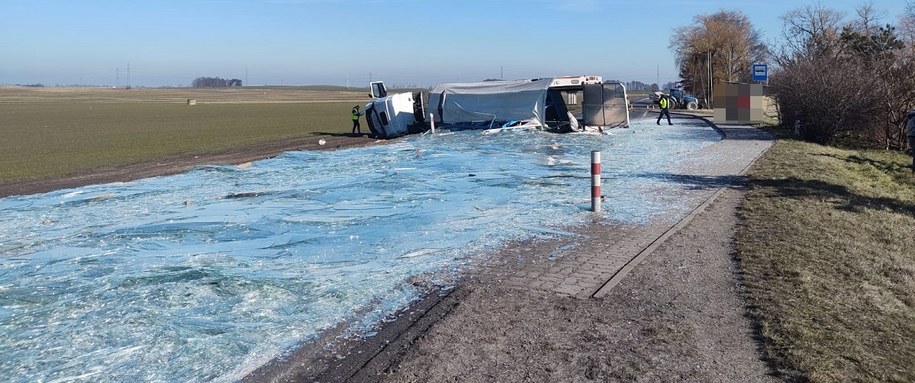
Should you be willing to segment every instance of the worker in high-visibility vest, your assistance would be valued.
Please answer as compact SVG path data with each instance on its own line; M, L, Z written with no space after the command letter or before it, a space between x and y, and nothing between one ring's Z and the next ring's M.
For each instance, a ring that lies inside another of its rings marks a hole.
M359 118L364 114L359 111L359 106L357 105L352 108L352 117L353 123L352 134L357 135L361 135Z
M671 102L668 95L660 93L658 103L660 108L660 112L656 124L660 125L661 118L666 115L667 120L669 125L673 125L670 118L669 107Z

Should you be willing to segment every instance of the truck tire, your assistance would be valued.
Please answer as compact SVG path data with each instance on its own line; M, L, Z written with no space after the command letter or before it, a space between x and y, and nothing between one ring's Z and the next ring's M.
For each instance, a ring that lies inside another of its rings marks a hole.
M697 110L699 107L698 103L694 101L690 101L692 102L687 103L686 108L688 110Z

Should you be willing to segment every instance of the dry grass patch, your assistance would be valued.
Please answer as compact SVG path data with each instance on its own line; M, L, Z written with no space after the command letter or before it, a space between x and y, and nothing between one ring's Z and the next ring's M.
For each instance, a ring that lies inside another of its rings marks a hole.
M743 221L737 233L737 244L753 313L759 320L767 352L788 376L818 382L859 381L915 381L915 178L908 167L912 159L899 153L843 150L787 139L780 140L750 172L750 190L741 209Z

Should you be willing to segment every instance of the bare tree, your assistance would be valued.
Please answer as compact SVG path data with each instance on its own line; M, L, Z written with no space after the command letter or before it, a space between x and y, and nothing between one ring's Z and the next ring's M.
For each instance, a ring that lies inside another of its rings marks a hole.
M900 36L907 46L910 51L915 50L915 5L910 1L906 3L906 8L900 18L898 27Z
M759 33L752 25L748 17L739 11L722 11L713 14L696 16L693 24L676 28L670 42L670 48L674 51L677 64L686 89L694 93L710 95L712 84L725 81L738 82L748 82L751 77L750 69L752 64L764 61L768 54L768 48L761 41Z
M863 34L869 36L874 33L876 33L881 26L882 20L886 17L887 13L885 11L877 10L874 6L872 1L861 5L855 9L857 17L849 22L847 26L848 27L858 31Z
M844 17L843 13L835 10L823 7L819 4L790 11L781 18L784 24L783 34L784 44L775 57L776 63L781 66L789 65L793 60L806 58L810 59L836 53L840 44L839 38L841 22Z

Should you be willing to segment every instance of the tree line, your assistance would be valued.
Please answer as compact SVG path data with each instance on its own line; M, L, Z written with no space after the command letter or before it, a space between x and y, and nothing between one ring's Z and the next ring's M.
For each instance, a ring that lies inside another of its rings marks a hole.
M915 11L910 3L897 25L881 22L880 14L869 4L857 8L852 19L846 22L842 12L817 5L791 11L783 17L785 24L785 40L773 59L779 67L772 77L772 90L779 105L783 124L799 123L800 133L804 139L825 144L848 143L864 146L903 150L907 144L905 134L906 111L915 107Z
M243 82L239 79L226 79L218 77L198 77L192 81L192 87L197 88L231 87L241 87Z
M684 88L700 97L712 98L714 84L726 82L751 82L751 64L770 62L768 94L776 101L781 122L789 127L798 124L801 137L806 140L826 144L845 144L903 150L907 144L905 129L906 111L915 107L915 28L915 6L909 2L902 16L895 24L882 22L883 16L869 4L858 7L850 19L843 12L819 5L812 5L790 11L782 16L784 31L782 38L772 47L764 44L749 18L738 11L724 11L695 17L693 24L676 28L670 40Z

